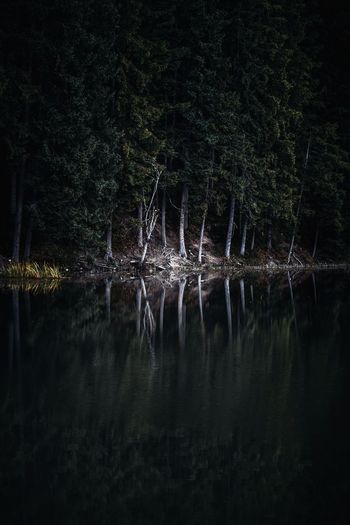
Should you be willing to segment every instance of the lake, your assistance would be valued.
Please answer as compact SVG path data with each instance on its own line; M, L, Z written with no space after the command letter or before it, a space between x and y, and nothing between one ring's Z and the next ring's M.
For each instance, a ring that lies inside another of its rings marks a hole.
M270 524L348 523L350 439L349 419L350 361L350 275L344 271L269 275L261 273L236 277L190 276L179 280L137 279L122 283L119 278L71 283L12 283L0 289L1 376L0 417L0 518L2 524L171 524Z

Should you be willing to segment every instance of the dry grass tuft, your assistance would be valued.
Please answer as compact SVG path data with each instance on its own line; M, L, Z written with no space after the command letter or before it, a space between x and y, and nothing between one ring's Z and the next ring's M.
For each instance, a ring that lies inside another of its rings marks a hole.
M58 267L56 265L52 265L45 262L42 264L35 262L23 262L19 263L11 263L5 267L0 271L0 275L3 277L21 279L61 279L61 274Z

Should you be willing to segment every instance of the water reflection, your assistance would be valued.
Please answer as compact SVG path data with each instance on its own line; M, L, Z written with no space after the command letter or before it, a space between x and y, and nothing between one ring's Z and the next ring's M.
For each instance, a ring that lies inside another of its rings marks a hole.
M347 523L349 432L346 425L349 363L348 348L350 329L348 321L350 280L346 274L284 274L272 279L265 276L213 279L206 275L190 276L173 283L139 279L123 284L111 279L97 282L63 285L48 294L16 287L0 293L2 347L0 428L1 449L0 489L2 513L8 523L198 523L307 523L314 518L320 523Z

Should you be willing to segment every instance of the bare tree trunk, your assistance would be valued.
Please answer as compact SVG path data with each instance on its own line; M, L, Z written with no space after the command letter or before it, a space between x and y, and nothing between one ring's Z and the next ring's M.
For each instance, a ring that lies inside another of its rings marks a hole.
M254 227L253 229L251 243L251 248L250 246L251 253L254 249L255 245L255 238L256 228Z
M199 244L198 259L198 263L201 264L202 264L202 253L203 241L204 237L205 227L207 213L207 209L206 207L203 213L201 228L200 235Z
M107 261L111 259L113 259L112 244L112 232L113 234L112 216L111 218L108 227L107 233L106 244L106 251L105 258Z
M185 183L182 190L181 207L180 211L179 234L179 239L180 243L179 254L182 257L187 258L187 255L185 243L185 237L184 233L185 227L185 211L188 206L188 187Z
M235 197L231 195L230 205L230 209L228 225L226 240L225 252L225 256L228 260L230 257L231 250L231 246L234 230L234 226L235 204Z
M318 224L316 229L314 243L312 255L312 258L315 258L318 242L319 234L319 224Z
M245 218L243 228L242 239L241 244L240 255L243 256L245 255L246 243L247 232L248 220L249 219Z
M310 146L311 138L309 138L307 148L304 165L301 185L299 197L298 202L296 217L295 218L293 232L289 250L287 262L289 265L293 252L297 229L300 215L302 199L304 190L305 178L305 174L307 169L309 157Z
M267 247L269 253L272 249L272 228L271 223L268 227L268 242Z
M15 215L16 211L17 201L17 173L13 170L11 177L11 202L10 211L12 216Z
M19 175L18 180L18 185L17 198L16 211L14 225L13 246L12 257L13 261L18 262L20 255L21 232L22 226L23 209L24 191L24 181L26 166L26 159L24 153L21 162L21 166Z
M138 212L138 247L141 248L143 247L143 203L141 202L139 203Z
M161 222L161 236L162 246L166 248L167 243L166 232L166 192L163 188L162 199Z
M225 298L227 317L228 332L229 342L229 346L232 346L232 318L231 303L230 290L230 286L229 277L226 277L224 281L224 286Z
M24 254L24 260L27 261L30 259L31 251L32 234L33 224L33 218L31 214L30 215L28 221L25 239Z

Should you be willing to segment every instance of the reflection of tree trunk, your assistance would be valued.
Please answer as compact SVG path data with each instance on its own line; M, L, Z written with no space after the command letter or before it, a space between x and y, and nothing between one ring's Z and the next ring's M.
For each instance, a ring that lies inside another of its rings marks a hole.
M31 324L31 296L30 292L26 291L24 291L23 294L24 298L24 302L26 319L26 326L29 328Z
M240 289L241 305L243 314L245 314L245 286L244 279L240 279Z
M161 234L162 246L166 248L167 243L166 234L166 193L165 189L163 189L162 196L162 201L161 220Z
M182 193L180 213L179 234L179 239L180 243L179 254L182 257L187 258L187 254L185 244L185 237L184 233L185 229L185 211L187 207L188 199L188 188L186 184L184 184L183 187Z
M234 229L234 225L235 203L235 197L231 195L230 205L230 209L228 225L226 240L225 252L225 256L228 260L230 258L231 250L231 246L233 235Z
M250 286L250 292L252 305L254 305L254 288L252 283Z
M141 248L143 247L143 204L144 203L140 202L138 208L138 247Z
M228 333L229 345L231 348L232 344L232 318L231 303L230 290L230 286L229 277L226 277L224 281L225 300L226 304L227 319Z
M247 230L248 222L247 218L245 218L243 228L242 239L241 244L240 255L243 256L245 255L246 243Z
M318 224L316 230L315 234L314 245L313 247L312 258L315 258L318 242L319 234L319 226Z
M315 276L314 272L312 272L312 279L313 283L314 299L316 305L318 301L317 300L317 292Z
M111 294L112 284L112 280L110 277L105 280L105 296L106 312L106 316L108 324L110 323L111 319Z
M198 278L198 300L199 304L200 320L202 337L204 338L205 332L205 328L203 310L202 290L202 278L201 274L199 274L197 280Z
M166 294L166 290L164 286L163 285L162 292L160 302L160 316L159 314L160 320L160 344L162 350L163 348L163 339L164 319L164 311Z
M186 278L181 278L179 282L178 301L178 326L179 344L181 351L185 346L185 316L183 300L184 298L184 293L186 285Z
M24 254L24 260L27 261L30 259L31 251L32 234L33 224L33 218L31 213L29 216L26 233L25 239Z
M9 357L8 364L9 372L12 372L13 364L14 341L14 325L12 321L9 325Z
M296 313L294 297L292 281L290 276L290 272L288 271L287 275L290 293L290 296L292 305L293 315L295 327L297 343L297 344L299 348L299 334L297 318Z
M137 311L136 320L136 330L138 338L140 337L141 333L141 311L142 295L142 291L140 286L138 286L136 294L136 313Z

